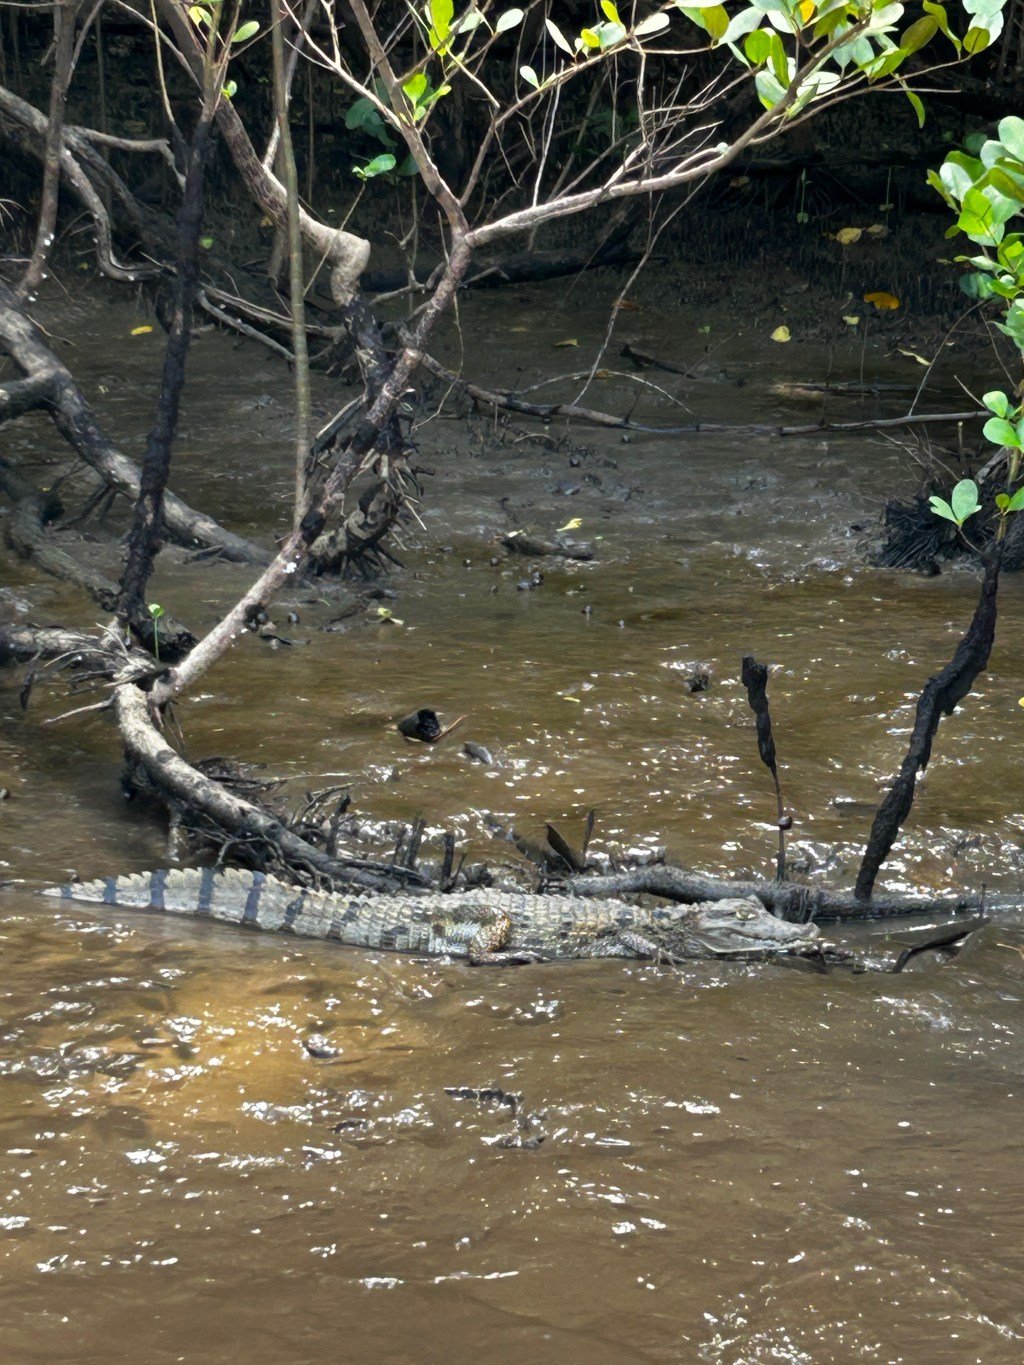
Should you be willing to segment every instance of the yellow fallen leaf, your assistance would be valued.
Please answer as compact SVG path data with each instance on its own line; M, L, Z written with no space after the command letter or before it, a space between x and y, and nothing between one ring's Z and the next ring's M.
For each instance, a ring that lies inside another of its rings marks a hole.
M856 327L859 323L860 319L859 315L843 315L843 321L852 327Z
M1018 702L1018 706L1024 707L1024 697L1021 697Z
M260 219L259 224L260 227L268 227L273 226L273 219L265 215Z
M579 344L577 339L573 338L568 338L555 343L555 348L569 348L578 347Z
M895 310L899 308L900 302L896 296L886 291L874 291L863 294L864 301L873 304L877 310Z
M580 529L582 525L582 518L576 517L569 520L564 526L557 528L560 531L568 531Z
M400 627L404 625L403 621L394 617L392 612L389 608L383 607L377 607L377 614L381 621Z
M732 188L742 188L750 184L750 177L746 175L742 175L732 178L729 182L729 186Z
M771 339L776 342L783 343L789 342L791 339L790 329L784 325L779 325L771 334Z
M616 306L618 310L638 312L642 310L640 305L628 299L622 299L617 302Z
M814 13L816 8L815 0L801 0L799 7L799 12L802 20L806 22L810 20Z
M876 223L868 226L865 230L868 235L877 238L885 238L889 233L889 227L885 224L880 224Z
M513 333L527 333L529 330L529 328L525 326L514 326L509 330Z
M582 704L580 698L566 694L559 694L562 700L568 702L575 704Z
M595 372L595 378L601 380L607 380L613 378L614 376L613 372L606 369L600 369Z
M835 235L835 240L842 245L847 245L852 244L858 241L862 235L862 229L855 227L843 227Z
M923 366L927 367L932 363L921 355L915 352L901 348L897 348L900 354L912 359Z
M154 328L150 325L141 325L131 330L131 336L137 336L152 333Z

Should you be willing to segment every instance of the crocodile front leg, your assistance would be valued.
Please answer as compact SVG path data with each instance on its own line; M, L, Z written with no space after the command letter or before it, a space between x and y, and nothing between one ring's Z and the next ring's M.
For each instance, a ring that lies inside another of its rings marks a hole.
M509 965L533 963L543 960L542 955L529 950L521 950L508 947L512 932L511 917L504 911L483 908L474 910L471 915L454 915L436 919L433 924L434 951L468 958L470 965Z

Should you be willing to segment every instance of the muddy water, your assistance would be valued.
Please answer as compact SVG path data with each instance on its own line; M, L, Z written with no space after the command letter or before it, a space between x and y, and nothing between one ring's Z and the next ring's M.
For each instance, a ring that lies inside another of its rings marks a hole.
M1024 1183L1018 1157L1024 928L1012 914L977 936L956 963L888 978L695 965L678 972L606 963L487 972L85 909L67 913L14 889L0 893L0 1281L5 1361L319 1361L323 1360L1020 1361ZM246 638L182 711L191 754L227 753L268 763L298 800L309 787L350 783L358 812L455 828L468 853L515 858L487 837L488 814L538 839L548 818L572 838L593 805L604 849L663 843L675 859L719 873L763 870L771 856L771 800L736 674L744 650L773 662L772 695L796 842L813 876L848 877L874 801L902 751L920 682L949 654L977 590L969 573L925 581L864 569L856 547L887 489L913 478L889 447L870 441L661 441L580 435L550 450L515 431L438 419L419 428L424 462L435 470L385 605L403 624L380 621L377 600L325 631L350 599L299 589L274 617L291 648ZM0 851L4 875L33 878L148 868L166 860L165 831L120 797L115 740L102 718L43 727L68 701L38 687L26 718L10 675L0 679ZM1008 582L993 667L943 735L888 881L932 887L1021 887L1021 585ZM276 367L213 336L197 346L178 484L187 495L264 538L281 526L288 485L286 416ZM148 416L156 336L128 337L140 316L96 299L59 319L75 364L117 435L135 446ZM528 295L470 301L464 345L497 375L571 367L554 342L597 333L604 315L572 297ZM816 408L773 392L776 379L820 379L825 357L805 347L770 352L755 334L735 336L714 358L726 377L667 385L701 416L813 420ZM544 582L526 589L531 563L492 563L491 535L514 524L546 534L575 516L599 553L594 564L544 565ZM170 562L153 593L197 629L212 621L242 573ZM92 620L95 614L6 560L3 609L30 618ZM437 750L414 749L393 732L393 719L422 704L468 720ZM705 334L647 310L635 331L674 358ZM458 1087L495 1086L523 1094L524 1129L503 1110L445 1094ZM44 472L54 452L47 427L28 423L6 436ZM590 397L608 408L633 402L632 386L611 376ZM461 755L463 738L489 746L502 766L483 769ZM301 1045L311 1031L327 1034L337 1055L314 1060ZM690 696L683 683L696 664L711 669L711 690ZM907 372L878 352L867 363L891 379Z

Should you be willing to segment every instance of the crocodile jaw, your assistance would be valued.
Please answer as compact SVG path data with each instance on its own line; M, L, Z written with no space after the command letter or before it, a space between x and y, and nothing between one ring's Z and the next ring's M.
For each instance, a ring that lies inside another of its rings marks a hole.
M794 924L776 918L755 898L730 898L715 902L705 902L688 907L688 916L672 928L681 934L691 956L740 956L747 953L757 955L774 952L785 953L813 947L819 940L819 930L815 924Z

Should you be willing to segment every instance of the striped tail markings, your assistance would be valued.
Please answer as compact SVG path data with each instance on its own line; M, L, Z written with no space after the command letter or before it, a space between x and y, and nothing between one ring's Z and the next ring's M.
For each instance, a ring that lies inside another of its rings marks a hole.
M150 907L159 910L165 910L165 890L168 873L166 869L152 871L149 879L150 899Z
M258 923L258 911L263 888L267 879L265 874L259 871L254 871L251 875L252 884L246 898L246 902L240 923L252 925Z
M211 913L212 899L214 894L216 873L213 868L202 868L200 879L200 884L196 907L196 915L207 916Z

